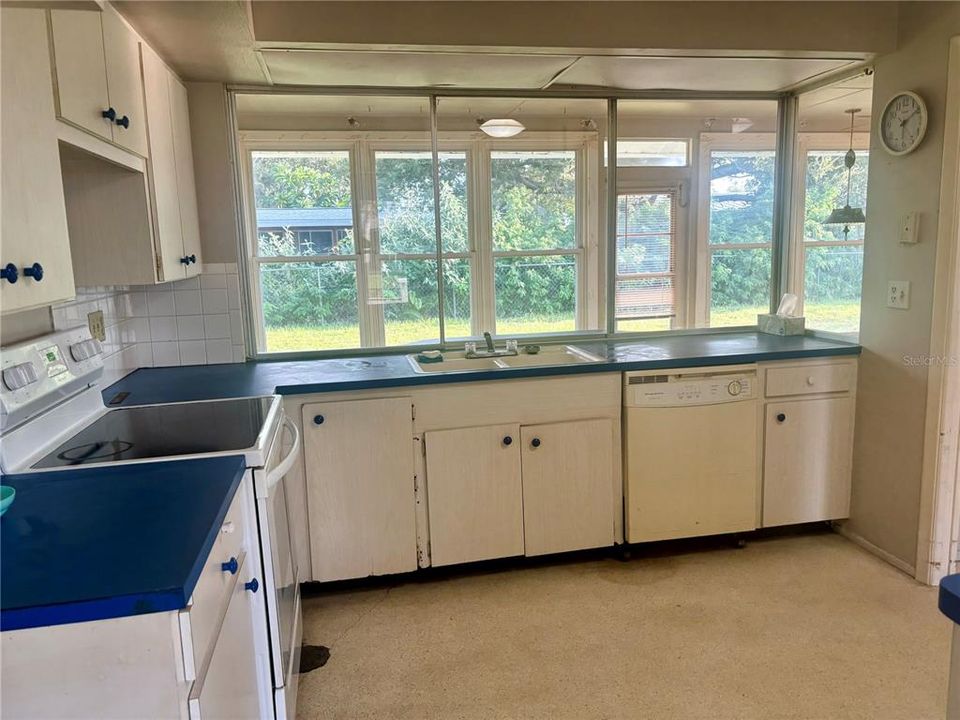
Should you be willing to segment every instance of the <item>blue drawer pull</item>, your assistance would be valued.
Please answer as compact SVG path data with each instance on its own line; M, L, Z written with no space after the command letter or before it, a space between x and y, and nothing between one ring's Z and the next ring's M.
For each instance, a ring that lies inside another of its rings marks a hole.
M239 568L239 566L236 557L231 557L229 561L221 564L222 571L227 572L231 574L236 574Z
M32 266L23 268L23 272L24 276L33 278L36 282L40 282L43 278L44 274L43 268L40 264L35 262Z
M197 262L196 255L194 254L190 254L192 255L187 256L187 261L188 259L189 263L194 264Z
M110 121L115 121L117 116L116 110L111 107L101 112L102 117Z
M248 582L244 584L244 589L251 591L252 593L256 593L258 590L260 585L259 585L258 579L254 578Z
M185 256L180 258L180 262L185 265L189 265L190 261L189 256Z
M7 280L11 285L17 282L19 275L17 267L13 263L9 263L4 267L0 269L0 278Z
M325 419L323 415L319 415L314 416L313 420L314 424L318 425L322 425L324 423Z
M115 120L116 125L123 127L125 129L129 129L130 121L128 117L124 115L123 117Z

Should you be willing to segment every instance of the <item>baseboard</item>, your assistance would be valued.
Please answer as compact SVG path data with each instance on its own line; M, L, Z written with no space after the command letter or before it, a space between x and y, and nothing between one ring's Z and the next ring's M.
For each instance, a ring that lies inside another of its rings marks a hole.
M907 562L870 542L860 535L848 529L845 524L833 523L833 529L847 539L895 567L899 570L907 574L912 578L916 579L916 570L914 566Z

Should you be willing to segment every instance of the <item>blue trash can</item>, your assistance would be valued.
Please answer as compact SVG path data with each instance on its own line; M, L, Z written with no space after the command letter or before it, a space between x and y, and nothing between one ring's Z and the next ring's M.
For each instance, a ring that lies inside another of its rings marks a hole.
M949 685L946 716L948 720L960 720L960 574L954 574L943 578L940 584L938 609L954 623L953 628L951 658L949 673Z

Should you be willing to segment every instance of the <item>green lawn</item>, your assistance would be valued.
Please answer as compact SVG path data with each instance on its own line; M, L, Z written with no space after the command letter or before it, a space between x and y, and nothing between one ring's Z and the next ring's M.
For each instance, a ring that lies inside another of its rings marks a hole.
M357 325L335 325L323 327L287 327L266 329L268 351L275 352L326 349L355 348L360 346L359 329ZM859 303L805 304L806 324L808 328L838 332L855 331L859 325ZM573 316L512 319L498 321L498 335L503 336L526 334L554 334L574 330ZM386 329L387 345L415 344L419 342L436 342L437 334L436 320L390 322ZM711 316L711 326L718 327L755 324L758 308L740 308L713 312ZM619 329L626 332L669 329L667 320L626 321L619 324ZM469 335L469 323L458 321L446 325L446 333L449 338Z

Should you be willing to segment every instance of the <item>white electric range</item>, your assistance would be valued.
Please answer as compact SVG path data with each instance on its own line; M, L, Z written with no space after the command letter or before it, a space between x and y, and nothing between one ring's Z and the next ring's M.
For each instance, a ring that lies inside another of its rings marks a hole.
M262 678L261 713L276 720L294 720L302 633L298 566L292 551L284 477L299 456L300 439L297 427L285 417L279 395L111 408L105 406L98 383L103 373L102 348L83 326L5 348L0 359L0 467L4 473L55 472L59 470L226 455L244 455L248 469L244 481L252 483L256 500L260 556L264 581L264 616L257 643L270 649L269 678Z

